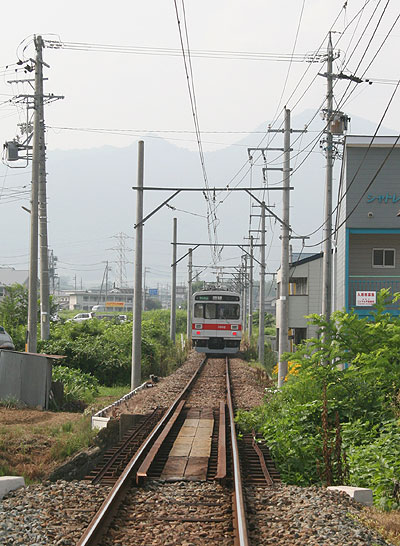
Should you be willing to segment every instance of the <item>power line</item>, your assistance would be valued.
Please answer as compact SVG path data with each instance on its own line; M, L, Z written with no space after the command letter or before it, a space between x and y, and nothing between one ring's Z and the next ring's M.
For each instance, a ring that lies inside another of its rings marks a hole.
M143 46L121 46L113 44L105 44L82 42L70 42L58 40L45 40L46 47L53 49L63 49L80 51L143 55L162 56L181 57L183 52L180 49ZM319 58L318 53L313 52L296 54L234 51L220 50L191 50L190 55L193 57L213 59L238 60L266 61L275 62L319 62Z
M367 192L377 177L396 146L400 138L399 134L394 143L387 154L364 191L355 205L345 218L335 229L332 234L333 236L340 229L356 209ZM382 123L392 102L400 84L400 79L387 105L376 130L357 170L349 184L344 194L333 211L332 214L337 210L352 184L356 178L363 164L375 138L380 126ZM307 247L313 247L318 246L326 240L326 238L318 243L310 245L304 245Z
M211 196L205 162L200 130L194 81L188 33L184 0L180 0L182 4L183 18L185 30L186 46L183 37L177 2L177 0L174 0L175 10L184 64L185 71L194 124L197 138L197 142L202 172L206 190L205 196L208 210L207 219L207 226L210 245L214 241L217 245L218 239L216 229L218 224L218 220L216 215L215 200ZM212 246L212 251L215 262L220 252L216 246ZM213 235L211 231L213 229Z

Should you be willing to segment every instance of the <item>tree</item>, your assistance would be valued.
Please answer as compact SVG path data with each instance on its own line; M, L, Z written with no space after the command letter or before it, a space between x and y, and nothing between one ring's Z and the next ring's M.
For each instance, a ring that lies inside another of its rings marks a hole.
M158 299L152 298L146 298L146 310L151 310L160 309L162 308L162 304L161 303Z
M28 291L25 286L16 283L5 288L5 296L0 304L0 319L3 325L7 330L11 330L14 327L27 324L28 310Z
M25 286L16 283L5 288L5 296L0 303L0 322L11 336L13 338L14 344L17 350L23 350L25 343L25 335L28 313L28 291Z

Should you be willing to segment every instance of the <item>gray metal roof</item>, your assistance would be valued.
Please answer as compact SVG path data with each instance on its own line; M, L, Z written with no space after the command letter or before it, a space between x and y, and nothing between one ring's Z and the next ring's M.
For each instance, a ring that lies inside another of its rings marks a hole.
M9 286L16 283L24 285L28 283L29 274L29 270L16 270L13 268L6 268L0 267L0 283L6 286Z

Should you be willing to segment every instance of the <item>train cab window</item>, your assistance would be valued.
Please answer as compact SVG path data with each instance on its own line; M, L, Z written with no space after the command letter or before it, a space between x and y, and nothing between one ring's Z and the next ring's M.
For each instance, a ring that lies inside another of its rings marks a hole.
M217 317L216 312L217 308L217 304L211 303L207 303L205 306L205 318L208 319L214 319Z
M229 304L219 304L218 307L218 318L221 319L231 319L238 320L240 317L240 306L236 304L235 305Z
M196 303L194 307L194 317L197 318L204 318L204 304L202 303Z

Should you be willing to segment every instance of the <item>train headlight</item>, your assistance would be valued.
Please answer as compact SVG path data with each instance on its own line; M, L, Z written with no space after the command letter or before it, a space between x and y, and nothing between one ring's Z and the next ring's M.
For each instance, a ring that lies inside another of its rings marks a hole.
M239 329L238 325L231 325L231 330L238 330Z
M195 329L199 329L199 330L203 328L203 325L201 324L195 324Z

